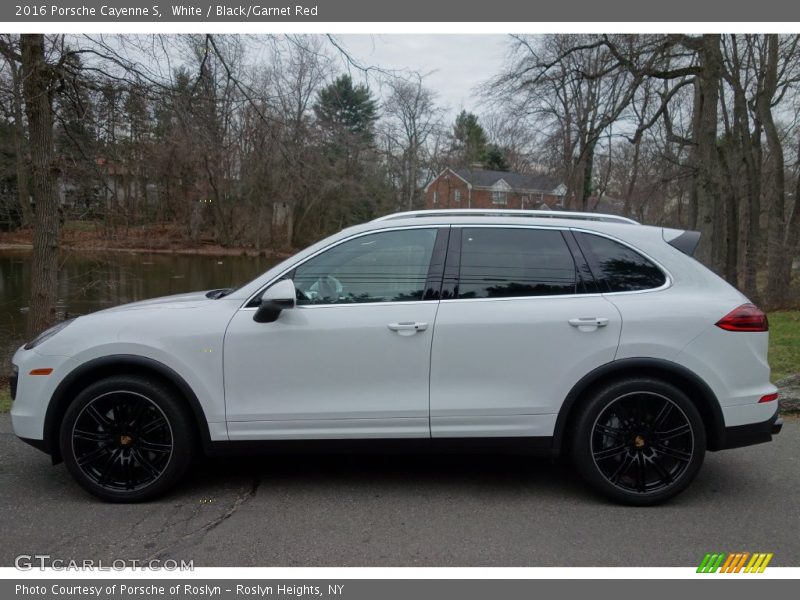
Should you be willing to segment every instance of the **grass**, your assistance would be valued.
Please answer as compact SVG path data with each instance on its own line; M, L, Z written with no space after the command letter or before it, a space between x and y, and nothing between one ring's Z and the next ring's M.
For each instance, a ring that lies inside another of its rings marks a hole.
M800 372L800 311L779 311L769 313L770 334L769 360L772 370L772 381L775 382L790 375ZM0 413L6 413L10 410L11 404L10 393L6 382L0 379Z
M788 376L800 372L800 311L777 311L768 314L770 330L769 362L772 370L772 381L775 382Z
M0 389L0 413L5 413L10 411L11 405L10 391L6 385L3 385Z

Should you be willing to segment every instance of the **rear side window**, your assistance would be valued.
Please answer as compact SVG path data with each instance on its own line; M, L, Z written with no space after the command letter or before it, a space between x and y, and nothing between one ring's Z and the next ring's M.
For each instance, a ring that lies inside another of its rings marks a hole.
M658 288L666 282L666 278L663 272L657 266L637 252L628 247L613 240L600 236L590 234L574 232L595 274L601 281L601 285L611 292L637 291Z
M463 228L462 233L462 246L458 298L497 298L575 294L577 280L575 264L570 251L560 231L513 228Z

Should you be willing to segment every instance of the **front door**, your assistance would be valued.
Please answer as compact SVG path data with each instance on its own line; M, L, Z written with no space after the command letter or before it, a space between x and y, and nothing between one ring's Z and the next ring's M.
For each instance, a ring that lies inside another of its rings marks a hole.
M227 422L230 440L300 438L428 437L430 352L438 299L426 299L426 285L438 232L437 228L411 228L370 233L349 239L309 259L285 275L294 281L297 291L297 307L283 311L274 323L258 323L253 320L254 309L242 308L231 321L225 336L224 365Z

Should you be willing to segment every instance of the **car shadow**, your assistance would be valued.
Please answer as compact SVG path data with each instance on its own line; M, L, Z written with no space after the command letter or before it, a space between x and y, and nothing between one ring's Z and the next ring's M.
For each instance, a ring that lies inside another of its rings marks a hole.
M181 487L213 487L232 479L249 482L263 491L269 486L326 488L335 493L336 488L351 490L358 486L376 492L403 488L424 488L433 492L452 493L479 487L487 493L534 492L539 495L573 495L584 498L597 498L587 489L567 459L500 453L408 453L361 452L355 453L251 454L238 457L202 457L194 464Z

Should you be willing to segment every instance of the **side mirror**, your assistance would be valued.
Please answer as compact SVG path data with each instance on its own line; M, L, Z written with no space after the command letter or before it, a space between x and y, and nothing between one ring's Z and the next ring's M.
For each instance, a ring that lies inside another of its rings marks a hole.
M294 308L296 303L296 291L292 280L287 279L278 282L266 290L262 295L260 304L253 317L254 321L260 323L270 323L276 321L282 311L288 309Z

